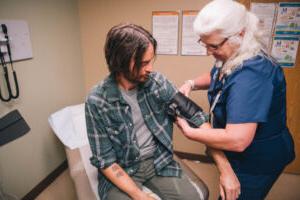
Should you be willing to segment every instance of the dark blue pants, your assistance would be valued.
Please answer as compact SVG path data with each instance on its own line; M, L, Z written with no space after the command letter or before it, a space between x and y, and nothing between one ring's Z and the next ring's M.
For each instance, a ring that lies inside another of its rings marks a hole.
M274 174L252 175L254 174L244 174L238 173L236 174L240 182L241 186L241 193L238 199L239 200L261 200L265 199L265 198L275 182L278 178L281 173L281 172ZM221 199L220 196L219 199Z

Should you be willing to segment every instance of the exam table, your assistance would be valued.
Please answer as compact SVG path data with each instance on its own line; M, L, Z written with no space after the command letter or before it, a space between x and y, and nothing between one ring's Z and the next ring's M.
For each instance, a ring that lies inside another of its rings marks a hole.
M96 168L90 164L91 151L89 145L87 137L85 121L84 108L84 104L80 104L73 106L69 106L58 111L54 113L50 116L48 120L51 127L56 135L65 146L65 148L70 174L70 175L74 183L78 199L79 200L100 200L97 187L98 185L98 180L97 178L98 172ZM179 163L193 185L196 188L201 199L206 200L208 199L209 193L208 189L205 183L187 166L175 155L174 158ZM151 192L148 188L142 188L147 192ZM156 196L159 200L161 198Z

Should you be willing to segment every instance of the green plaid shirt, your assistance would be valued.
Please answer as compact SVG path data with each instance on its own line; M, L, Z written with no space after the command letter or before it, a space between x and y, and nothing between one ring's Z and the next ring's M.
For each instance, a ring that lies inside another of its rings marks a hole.
M105 168L116 162L130 175L134 174L139 167L140 157L140 151L137 143L135 134L133 134L133 124L130 106L126 102L122 96L118 88L117 83L113 75L111 75L93 89L87 98L85 106L87 130L90 144L92 152L91 163L99 169ZM172 143L173 123L169 116L164 112L165 104L176 94L177 90L164 76L156 72L150 74L150 79L145 83L138 86L138 92L137 97L142 114L146 125L156 139L157 148L154 154L154 163L157 175L166 176L180 176L181 172L180 165L173 160L173 148ZM100 169L98 178L99 182L98 190L100 198L105 200L107 192L111 186L112 183L102 175Z

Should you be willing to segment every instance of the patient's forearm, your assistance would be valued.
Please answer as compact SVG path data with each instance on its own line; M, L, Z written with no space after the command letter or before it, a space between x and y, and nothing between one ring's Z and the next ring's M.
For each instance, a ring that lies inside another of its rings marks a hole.
M138 199L136 197L142 192L137 186L130 176L126 173L120 165L116 163L112 164L112 165L105 169L101 170L104 175L121 190L128 194L131 198L136 199Z

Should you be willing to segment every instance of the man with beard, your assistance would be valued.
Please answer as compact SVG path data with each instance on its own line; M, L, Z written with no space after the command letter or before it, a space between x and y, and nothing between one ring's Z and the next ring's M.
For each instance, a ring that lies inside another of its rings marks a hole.
M142 27L132 24L121 24L114 27L108 32L105 47L105 55L110 74L103 82L93 88L88 97L85 104L87 129L90 144L92 152L91 163L98 168L99 174L98 178L99 182L98 191L101 199L126 200L124 199L146 200L154 198L142 191L142 186L146 186L163 199L194 200L200 199L196 189L189 181L187 177L182 171L179 164L173 160L172 134L173 130L173 122L171 117L166 114L164 107L178 91L162 74L152 71L154 62L157 43L151 34Z

